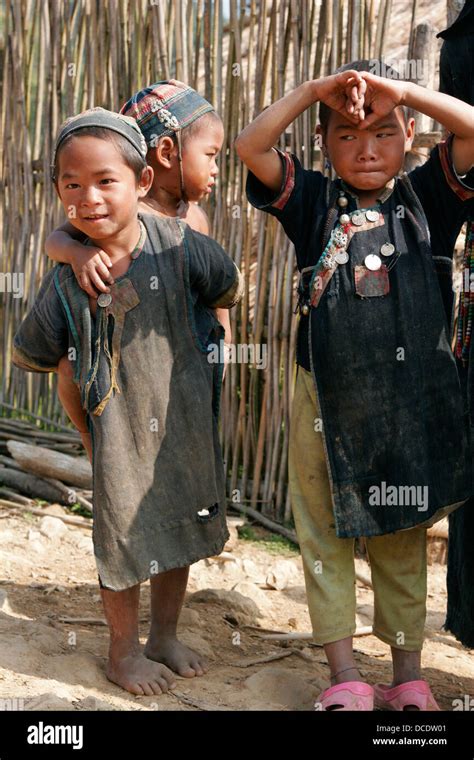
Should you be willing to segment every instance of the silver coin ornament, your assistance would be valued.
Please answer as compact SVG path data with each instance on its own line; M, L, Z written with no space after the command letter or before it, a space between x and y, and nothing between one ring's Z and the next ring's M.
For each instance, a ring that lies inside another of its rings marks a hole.
M106 293L101 293L103 294L100 294L97 300L98 305L104 308L110 305L112 301L112 297L111 295Z
M379 256L375 254L369 254L364 258L364 263L367 268L372 271L376 271L381 268L382 262Z
M351 219L352 223L356 226L361 226L364 222L364 215L359 212L353 214Z
M383 244L380 250L380 251L382 255L387 257L392 255L395 251L395 247L393 244L389 243L384 243L386 244Z
M347 263L349 259L349 254L345 251L340 251L335 255L335 259L338 264L342 265Z
M378 221L380 215L378 211L369 209L369 210L365 212L366 219L371 222L375 222Z

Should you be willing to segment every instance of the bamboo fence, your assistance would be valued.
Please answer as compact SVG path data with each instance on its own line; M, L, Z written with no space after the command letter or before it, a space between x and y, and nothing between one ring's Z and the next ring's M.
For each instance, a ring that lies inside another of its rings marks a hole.
M11 366L9 358L14 330L32 303L39 282L49 265L42 246L46 237L64 218L48 175L53 139L65 117L97 104L115 111L137 90L153 82L171 77L188 82L214 103L224 122L225 138L220 160L220 180L207 207L214 237L226 248L246 277L245 297L232 313L233 343L266 347L268 363L265 369L243 362L229 365L223 391L221 434L230 497L281 522L290 518L287 478L288 431L294 378L296 325L294 249L276 222L251 208L245 198L246 171L232 147L238 132L265 107L305 80L323 76L342 63L360 57L375 58L396 51L405 58L417 23L429 19L442 29L446 21L446 2L439 2L437 8L421 0L246 0L16 0L2 0L0 23L1 98L3 251L0 272L24 274L25 290L22 299L9 292L0 292L0 402L30 413L62 423L66 421L58 400L55 376L24 373ZM297 154L305 168L321 168L321 155L313 137L318 109L310 107L281 138L280 146Z

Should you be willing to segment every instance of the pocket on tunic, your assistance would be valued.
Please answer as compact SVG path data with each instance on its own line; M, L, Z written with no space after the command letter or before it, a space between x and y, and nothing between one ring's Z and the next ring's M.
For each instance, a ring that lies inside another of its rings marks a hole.
M382 264L379 270L374 271L369 269L363 265L354 266L355 293L362 298L384 296L389 293L390 287L387 265Z

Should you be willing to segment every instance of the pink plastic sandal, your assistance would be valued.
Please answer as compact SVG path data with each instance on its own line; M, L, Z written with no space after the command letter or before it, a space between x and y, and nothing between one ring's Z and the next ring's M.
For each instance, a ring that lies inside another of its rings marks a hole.
M373 711L374 707L374 691L373 687L363 682L354 681L350 681L335 685L323 691L316 701L315 707L325 711L329 710L340 711Z
M418 708L421 711L440 711L440 708L436 702L429 686L427 682L423 680L414 680L394 687L378 684L374 686L376 708L383 710L403 711L406 707L411 706Z

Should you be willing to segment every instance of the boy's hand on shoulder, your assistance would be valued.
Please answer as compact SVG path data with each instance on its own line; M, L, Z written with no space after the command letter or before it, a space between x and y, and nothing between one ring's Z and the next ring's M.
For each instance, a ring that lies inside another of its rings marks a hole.
M366 85L364 96L364 115L359 123L359 127L362 129L366 128L379 119L387 115L397 107L404 104L408 82L377 76L369 72L364 71L360 73Z
M71 266L76 277L77 282L84 291L93 298L97 298L97 291L106 293L110 292L109 285L112 285L114 281L109 269L112 265L110 258L102 249L94 246L87 246L81 245L71 262Z

